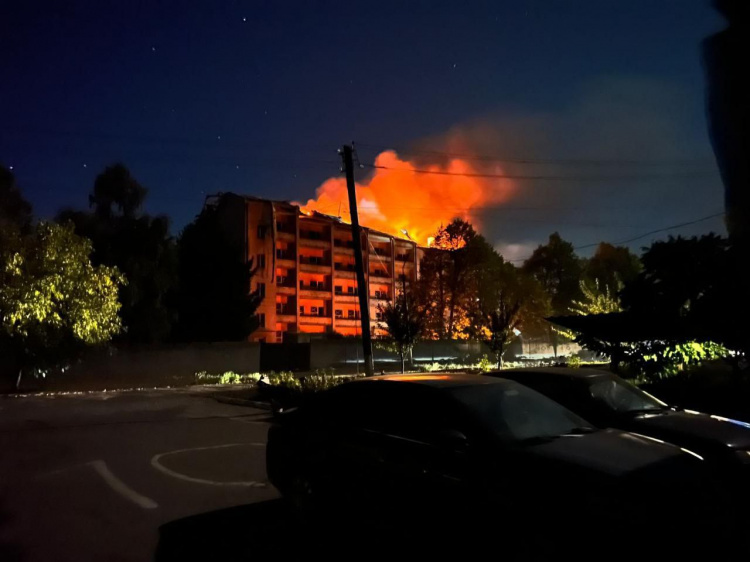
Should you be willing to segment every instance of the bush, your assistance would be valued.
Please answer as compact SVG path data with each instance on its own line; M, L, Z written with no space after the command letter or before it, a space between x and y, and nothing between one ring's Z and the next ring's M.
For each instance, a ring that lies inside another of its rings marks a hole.
M567 360L566 365L571 368L580 368L582 361L580 357L574 355L567 358Z
M221 374L213 374L202 371L195 374L195 384L250 384L257 383L261 376L260 373L248 373L244 374L236 373L232 371L228 371Z
M494 368L496 364L490 360L490 358L486 354L483 355L478 364L478 368L483 372L489 372Z
M267 375L268 383L275 386L284 386L289 388L298 389L301 387L300 381L291 371L284 371L277 373L273 371Z

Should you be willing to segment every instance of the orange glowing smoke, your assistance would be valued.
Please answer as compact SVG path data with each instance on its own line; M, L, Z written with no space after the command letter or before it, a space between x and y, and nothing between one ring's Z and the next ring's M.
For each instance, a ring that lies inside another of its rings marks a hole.
M405 238L404 230L414 240L423 245L429 245L431 238L441 225L446 225L454 218L458 217L471 222L476 229L480 228L478 213L482 208L498 205L507 201L513 192L514 185L510 180L501 178L488 178L433 174L414 172L415 169L454 174L475 174L480 173L503 174L498 166L479 170L465 160L452 159L445 165L419 165L400 159L395 151L388 150L379 154L375 161L375 166L382 166L389 169L376 168L368 181L357 184L357 197L360 223L365 226ZM336 216L340 214L343 220L349 221L348 199L345 178L331 178L324 182L316 191L317 198L309 200L302 208L306 213L313 210Z

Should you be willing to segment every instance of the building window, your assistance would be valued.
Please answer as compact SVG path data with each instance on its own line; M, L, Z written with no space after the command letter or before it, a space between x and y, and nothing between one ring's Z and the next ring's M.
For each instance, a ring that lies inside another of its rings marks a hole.
M265 254L258 254L257 256L256 263L258 268L265 268L266 264L265 259Z
M261 299L265 297L266 293L265 288L265 283L258 283L256 289Z
M304 306L300 306L299 311L300 309L300 315L304 315L305 313L305 308Z
M353 310L348 310L347 313L348 318L350 319L354 319L355 315L355 311Z
M339 285L340 286L335 286L335 293L338 295L342 294L343 290L342 291L343 287Z
M315 306L311 307L311 314L313 315L317 315L318 313L318 307L313 307Z
M276 334L277 339L277 343L282 343L283 341L283 331L277 331Z
M259 327L261 328L265 328L265 313L259 313L258 316Z
M335 317L341 319L339 318L343 318L343 311L339 309L335 310Z
M382 312L378 311L376 313L376 319L380 321L380 320L384 319L382 317Z
M283 286L286 282L286 277L284 276L276 276L276 281L277 285L279 285Z
M257 238L260 239L265 239L266 235L267 227L264 225L259 225L257 228Z

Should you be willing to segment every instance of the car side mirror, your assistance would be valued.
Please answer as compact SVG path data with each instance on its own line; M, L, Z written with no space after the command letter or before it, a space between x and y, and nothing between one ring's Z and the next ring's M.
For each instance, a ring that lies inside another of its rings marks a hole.
M466 435L461 431L453 429L442 430L440 434L442 444L443 443L447 446L455 450L465 450L468 446L469 441Z

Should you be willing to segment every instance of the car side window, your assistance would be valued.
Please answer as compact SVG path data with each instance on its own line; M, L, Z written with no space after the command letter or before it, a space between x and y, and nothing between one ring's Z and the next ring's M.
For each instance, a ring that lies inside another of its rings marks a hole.
M325 399L317 404L318 413L317 417L329 424L345 428L362 429L396 437L439 446L448 430L460 431L465 434L466 424L457 413L454 405L448 400L443 400L436 390L403 383L373 382L362 382L342 385L329 392Z
M387 413L383 418L382 431L393 436L411 440L422 443L439 446L445 444L446 434L450 431L466 433L467 429L466 424L458 414L454 404L450 400L441 399L440 392L429 388L413 387L401 389L402 391L393 395L387 405Z
M316 405L316 416L328 424L345 427L373 429L377 424L379 406L382 402L381 393L377 387L377 383L356 383L347 383L328 391Z

